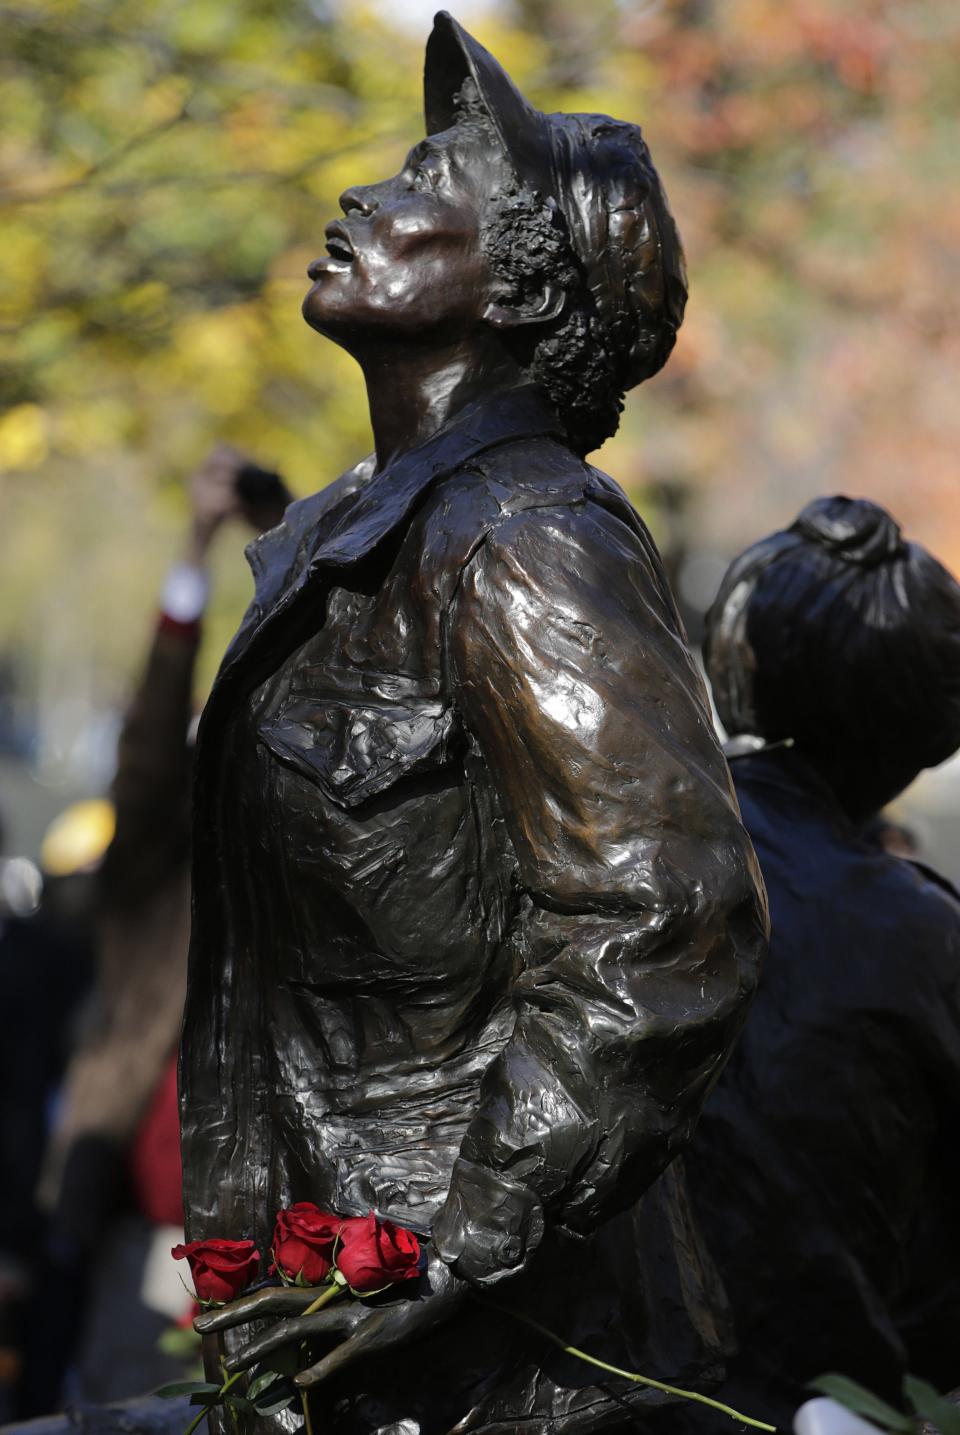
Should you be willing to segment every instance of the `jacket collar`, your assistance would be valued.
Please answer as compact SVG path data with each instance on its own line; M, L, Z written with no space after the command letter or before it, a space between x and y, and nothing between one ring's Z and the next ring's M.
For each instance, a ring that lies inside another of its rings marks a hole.
M540 390L530 385L476 399L424 443L398 457L376 473L367 460L343 476L336 499L324 491L290 506L282 524L248 545L247 554L255 579L255 600L227 653L221 672L222 677L273 622L289 610L320 573L342 571L361 561L407 522L422 495L434 483L489 448L519 439L562 434L558 417Z
M315 561L331 567L345 567L368 555L386 536L404 524L422 493L438 478L455 470L479 452L510 440L561 432L557 416L538 389L527 386L476 400L457 414L450 423L421 445L401 455L371 478L322 540L314 555Z

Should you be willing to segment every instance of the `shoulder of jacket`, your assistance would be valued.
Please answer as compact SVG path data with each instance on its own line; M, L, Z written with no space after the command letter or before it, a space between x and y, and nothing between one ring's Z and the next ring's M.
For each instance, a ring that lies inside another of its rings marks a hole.
M924 862L889 854L886 864L891 881L891 888L897 892L904 911L918 928L931 927L939 931L942 939L950 942L960 950L960 893L950 880Z
M531 460L500 499L499 509L486 534L488 548L509 547L549 530L554 533L565 532L588 552L594 550L615 562L640 565L663 588L662 597L673 614L673 601L666 588L661 561L648 529L622 489L607 475L589 465L557 443L530 455ZM497 475L490 474L491 487Z
M908 868L911 868L933 887L946 895L958 920L960 920L960 891L954 883L942 873L925 862L914 858L902 858Z
M540 505L546 502L559 503L581 500L591 480L591 469L560 441L550 436L535 436L505 441L477 454L447 478L441 488L446 491L482 484L495 498L504 512Z
M447 586L441 572L461 571L482 552L492 561L499 549L510 550L550 528L562 527L579 533L587 549L596 548L631 564L640 563L676 620L653 542L638 514L614 480L590 466L559 441L548 436L507 441L472 457L434 486L415 521L409 537L419 550L420 573L427 586L439 591Z
M940 1001L945 995L955 1011L957 985L960 980L960 898L951 882L922 863L891 854L882 854L873 888L865 890L862 901L870 910L864 917L872 936L871 949L879 973L886 973L899 1009L923 1013L929 1009L931 1000Z
M539 437L510 440L472 457L433 485L413 524L413 540L424 549L425 561L465 562L492 530L514 515L530 509L583 502L591 471L572 452L553 438Z

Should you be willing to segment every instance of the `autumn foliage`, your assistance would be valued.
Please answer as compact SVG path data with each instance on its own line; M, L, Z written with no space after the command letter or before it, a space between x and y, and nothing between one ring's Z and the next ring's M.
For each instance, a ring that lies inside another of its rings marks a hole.
M220 436L251 449L303 493L326 482L370 445L362 388L349 359L308 331L298 316L305 271L346 183L389 173L418 132L422 32L397 28L395 9L208 0L22 0L3 10L4 45L0 57L0 321L2 490L0 644L21 651L34 681L75 686L80 671L108 701L135 660L179 518L181 476ZM630 399L621 435L604 450L603 462L660 524L656 494L677 485L689 494L695 539L727 552L791 517L813 492L840 491L877 498L956 567L960 562L960 518L954 496L960 434L958 284L960 224L956 120L960 105L960 13L952 0L651 0L635 3L518 0L470 22L544 106L602 110L642 121L686 238L692 283L688 319L668 370ZM242 561L225 550L218 616L208 635L211 666L248 591ZM49 636L50 584L58 585L56 634Z

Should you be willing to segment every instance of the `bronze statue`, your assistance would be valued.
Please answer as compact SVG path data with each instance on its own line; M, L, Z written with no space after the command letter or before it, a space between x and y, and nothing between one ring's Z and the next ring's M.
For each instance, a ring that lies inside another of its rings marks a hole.
M892 517L870 501L832 497L810 503L791 526L752 545L730 568L707 621L706 664L721 717L731 736L735 785L769 892L772 932L763 982L743 1035L708 1102L686 1160L691 1196L730 1296L740 1344L723 1397L761 1417L788 1426L811 1378L839 1370L899 1404L906 1371L946 1391L959 1385L960 1249L956 1217L957 1120L960 1110L960 899L946 881L923 865L891 855L877 840L875 815L924 768L941 762L960 746L960 586L925 549L905 541ZM685 1413L684 1426L713 1432L716 1423Z
M725 1336L675 1167L658 1180L684 1144L744 1017L765 943L765 901L705 700L653 543L622 491L581 457L615 430L625 390L660 369L672 348L687 294L679 239L639 129L598 115L542 115L524 100L496 61L444 13L428 41L425 80L427 133L393 179L347 190L303 307L308 323L356 357L367 383L377 453L321 493L291 506L282 525L250 548L257 595L223 665L202 723L198 763L194 935L181 1067L188 1234L253 1239L268 1252L276 1208L305 1200L357 1216L371 1209L418 1232L429 1251L425 1271L395 1298L268 1324L306 1307L303 1291L267 1291L199 1324L228 1332L231 1370L308 1336L317 1362L300 1380L314 1387L325 1433L580 1432L614 1429L657 1395L604 1380L490 1306L485 1292L621 1364L655 1375L707 1379L720 1368Z

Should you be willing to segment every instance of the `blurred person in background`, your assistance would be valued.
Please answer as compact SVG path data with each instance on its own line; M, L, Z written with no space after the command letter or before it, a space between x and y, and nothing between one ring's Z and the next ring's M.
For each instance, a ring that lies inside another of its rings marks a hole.
M97 980L87 1031L72 1058L42 1179L41 1196L50 1213L46 1242L47 1277L58 1284L57 1310L36 1306L18 1406L21 1418L60 1408L69 1367L68 1395L103 1403L138 1394L176 1373L177 1365L156 1346L162 1333L191 1303L172 1271L168 1252L183 1223L176 1081L176 1054L185 987L190 921L190 845L194 676L209 588L208 558L214 538L227 520L240 516L258 533L277 524L290 497L282 481L225 444L215 450L190 480L191 515L184 556L168 573L145 669L124 721L112 794L117 826L99 874Z
M14 1394L22 1366L26 1312L39 1269L43 1219L36 1201L36 1187L49 1130L52 1106L69 1055L77 1014L89 987L93 966L94 875L112 833L113 815L109 803L94 801L73 804L52 823L41 846L42 873L28 860L17 856L0 861L0 986L3 1020L0 1042L0 1424L13 1416Z
M947 1390L960 1384L960 1240L955 1210L960 1170L960 898L931 870L884 849L876 816L922 769L943 762L960 744L960 586L926 550L904 541L895 520L875 504L838 497L815 500L790 527L748 548L730 567L707 619L705 659L719 714L730 737L731 764L740 804L768 889L772 927L770 954L750 1017L701 1119L686 1165L694 1203L731 1298L740 1348L724 1396L739 1408L788 1428L809 1380L837 1370L897 1402L906 1371Z

